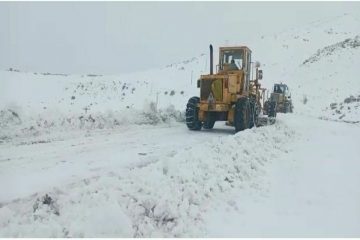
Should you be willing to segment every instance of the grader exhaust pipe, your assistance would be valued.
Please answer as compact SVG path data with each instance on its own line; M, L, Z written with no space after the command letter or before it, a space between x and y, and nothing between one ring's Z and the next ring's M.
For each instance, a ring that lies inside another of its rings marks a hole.
M210 75L214 74L213 73L213 46L210 44L209 48L210 46Z

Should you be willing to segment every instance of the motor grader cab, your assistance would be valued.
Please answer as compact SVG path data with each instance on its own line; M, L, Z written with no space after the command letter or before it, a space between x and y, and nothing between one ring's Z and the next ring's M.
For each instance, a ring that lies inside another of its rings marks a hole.
M282 83L278 84L274 84L273 90L270 96L270 99L264 104L268 104L269 101L277 103L276 104L276 112L288 113L292 113L293 109L293 106L291 98L291 94L287 85Z
M251 80L252 70L251 51L247 46L229 47L219 47L219 62L217 66L217 72L213 74L213 48L210 44L210 74L205 75L201 75L197 85L200 89L200 97L193 97L188 100L186 111L186 121L187 127L191 130L199 130L203 127L205 129L212 129L216 121L227 121L227 125L234 126L237 132L252 127L258 123L258 117L261 111L261 101L263 90L259 82L262 78L262 70L259 69L260 63L255 65L256 70L255 75L255 79Z

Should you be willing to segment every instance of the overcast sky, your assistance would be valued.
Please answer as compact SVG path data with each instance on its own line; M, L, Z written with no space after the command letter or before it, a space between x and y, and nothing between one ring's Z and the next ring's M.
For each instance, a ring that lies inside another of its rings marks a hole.
M228 40L246 44L254 37L263 34L277 32L292 26L331 16L347 13L358 15L360 10L360 2L278 2L274 3L270 2L0 2L0 69L6 69L10 67L18 68L27 71L33 71L61 73L100 73L109 74L138 71L152 68L162 67L167 64L192 57L207 51L209 43L213 43L216 47Z

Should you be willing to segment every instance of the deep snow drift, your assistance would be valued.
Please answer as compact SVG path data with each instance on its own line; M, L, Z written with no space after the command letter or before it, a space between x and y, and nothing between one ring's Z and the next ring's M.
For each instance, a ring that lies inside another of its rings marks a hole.
M255 59L261 60L264 71L263 84L269 88L276 82L286 82L292 91L295 113L291 115L279 114L275 125L247 130L234 135L234 130L219 122L212 131L189 132L183 123L185 106L188 98L197 95L196 81L199 75L208 72L208 54L201 54L157 70L116 76L51 74L47 73L26 73L13 69L0 71L0 188L5 189L0 196L0 236L52 237L135 236L256 236L260 237L301 236L360 236L360 185L359 150L357 144L360 139L360 82L358 77L360 73L359 20L347 14L295 27L279 33L254 39L251 47Z

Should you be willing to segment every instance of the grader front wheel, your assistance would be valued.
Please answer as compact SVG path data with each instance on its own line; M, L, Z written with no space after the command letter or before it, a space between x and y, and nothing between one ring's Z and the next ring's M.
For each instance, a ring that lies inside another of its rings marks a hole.
M193 97L188 100L188 101L186 109L186 121L187 127L191 130L200 130L202 126L201 120L200 122L198 118L199 107L198 109L198 104L200 101L199 97Z
M250 101L250 107L249 124L249 128L251 128L258 125L259 106L258 105L256 101L255 100L251 100L253 101Z
M276 107L277 109L277 103L274 101L270 101L267 106L268 109L267 110L268 116L274 118L276 117L277 112Z

